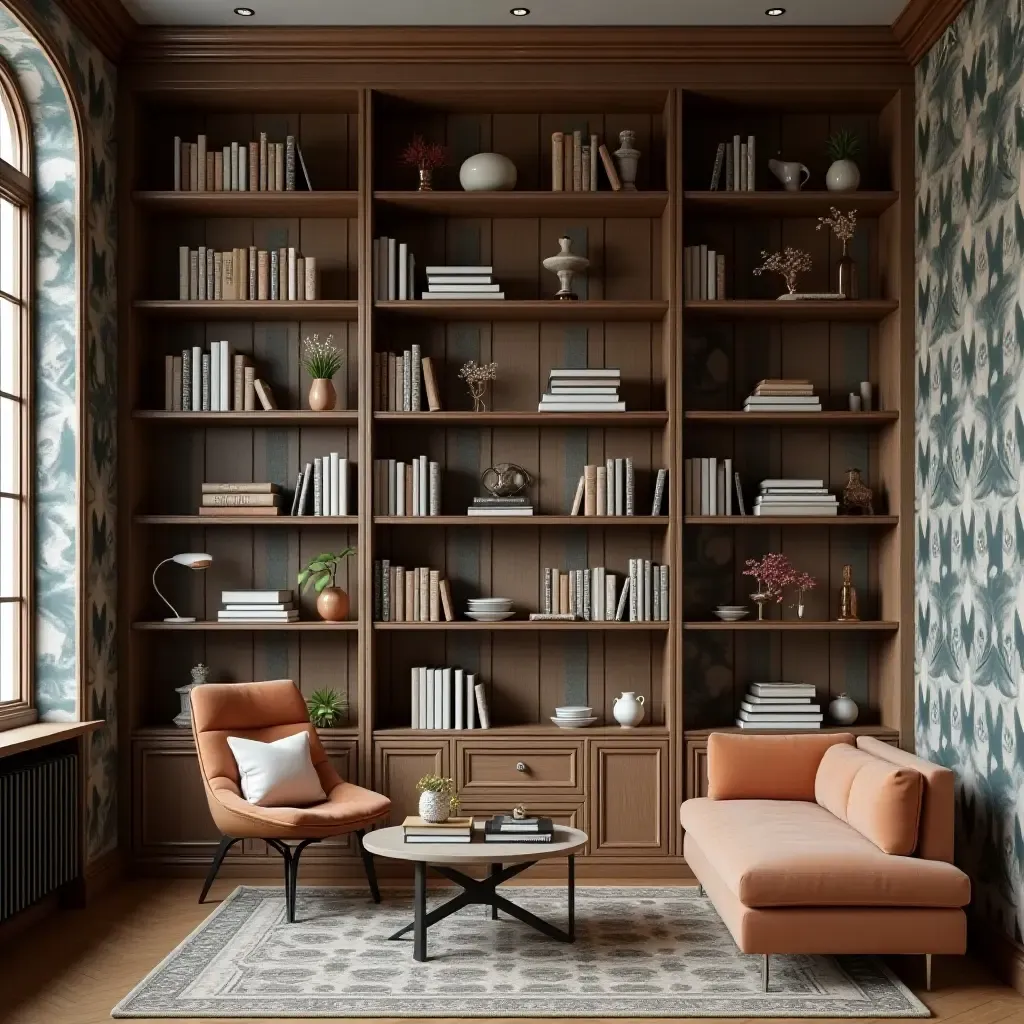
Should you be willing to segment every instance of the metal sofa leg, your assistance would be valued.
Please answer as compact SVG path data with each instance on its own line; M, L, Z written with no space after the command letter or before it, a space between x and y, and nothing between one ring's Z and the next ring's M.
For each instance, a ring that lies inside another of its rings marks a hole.
M220 843L215 853L206 879L198 901L201 905L204 901L219 871L220 866L231 847L241 839L227 836L222 836Z
M932 988L932 954L925 954L925 989L930 992Z
M701 883L698 883L698 891L699 897L703 899L707 897L706 891Z
M762 982L762 993L768 993L769 975L769 954L764 954L762 961L762 970L761 974Z
M355 832L372 898L374 902L379 904L381 900L373 856L365 847L363 843L363 839L365 834L364 830L360 829Z

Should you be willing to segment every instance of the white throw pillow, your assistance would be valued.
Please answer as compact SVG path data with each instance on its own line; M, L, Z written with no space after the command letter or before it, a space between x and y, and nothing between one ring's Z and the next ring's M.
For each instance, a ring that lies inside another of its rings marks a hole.
M238 765L242 793L248 802L265 807L304 806L324 801L326 796L311 759L308 734L304 731L268 743L238 737L228 737L227 742Z

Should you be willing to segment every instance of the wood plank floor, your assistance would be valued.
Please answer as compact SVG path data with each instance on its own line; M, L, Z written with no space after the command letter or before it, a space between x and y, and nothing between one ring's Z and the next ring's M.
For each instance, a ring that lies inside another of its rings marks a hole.
M107 1024L111 1008L217 905L238 883L229 880L216 883L207 906L196 903L200 880L139 880L122 884L86 910L61 911L30 928L0 950L0 1021L4 1024ZM923 958L895 958L893 965L935 1014L932 1020L949 1024L1024 1024L1024 1000L1008 987L996 982L984 969L966 958L937 958L933 971L934 991L923 993Z

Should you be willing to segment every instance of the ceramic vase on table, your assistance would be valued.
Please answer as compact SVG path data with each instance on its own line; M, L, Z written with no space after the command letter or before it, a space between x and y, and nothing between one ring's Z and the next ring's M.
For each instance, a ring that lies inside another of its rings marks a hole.
M464 161L460 168L459 177L463 189L467 191L490 191L514 189L517 179L516 165L508 158L498 153L486 152L476 154Z
M312 411L329 411L335 409L337 402L337 393L332 380L325 378L320 378L312 381L309 393L309 406Z
M572 290L572 283L574 275L583 271L589 267L589 260L585 257L571 254L572 239L567 236L561 236L559 240L560 251L557 255L546 258L541 262L544 267L557 275L561 286L555 297L560 300L575 300L579 297Z
M826 171L826 186L829 191L851 191L856 190L860 182L860 172L856 163L850 159L835 160Z
M347 620L349 610L349 598L346 592L338 587L325 587L318 596L316 604L318 612L323 620L329 622L338 622Z
M639 150L635 148L635 133L630 130L624 130L619 133L620 147L614 153L623 190L636 190L635 182L639 158L641 154Z
M642 721L645 712L644 703L644 697L632 691L626 691L613 701L613 714L617 722L624 728L633 728Z
M437 824L447 821L450 815L450 798L444 793L433 791L425 791L420 794L418 808L420 817L427 822Z

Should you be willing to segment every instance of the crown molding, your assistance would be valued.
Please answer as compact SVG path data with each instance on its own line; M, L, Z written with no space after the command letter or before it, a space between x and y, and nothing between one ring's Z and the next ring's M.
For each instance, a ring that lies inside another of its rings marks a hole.
M892 25L893 36L902 48L911 64L916 65L960 13L966 4L966 0L910 0Z
M135 37L139 27L120 0L57 0L60 6L69 18L100 50L108 59L116 63L121 60L130 41Z
M538 28L345 28L341 27L229 28L143 27L135 37L129 58L133 63L192 62L303 64L312 62L334 64L394 63L411 64L463 64L469 62L512 64L555 62L560 64L727 63L753 62L764 64L907 64L907 57L888 26L858 28ZM114 3L118 0L62 0L66 3Z

